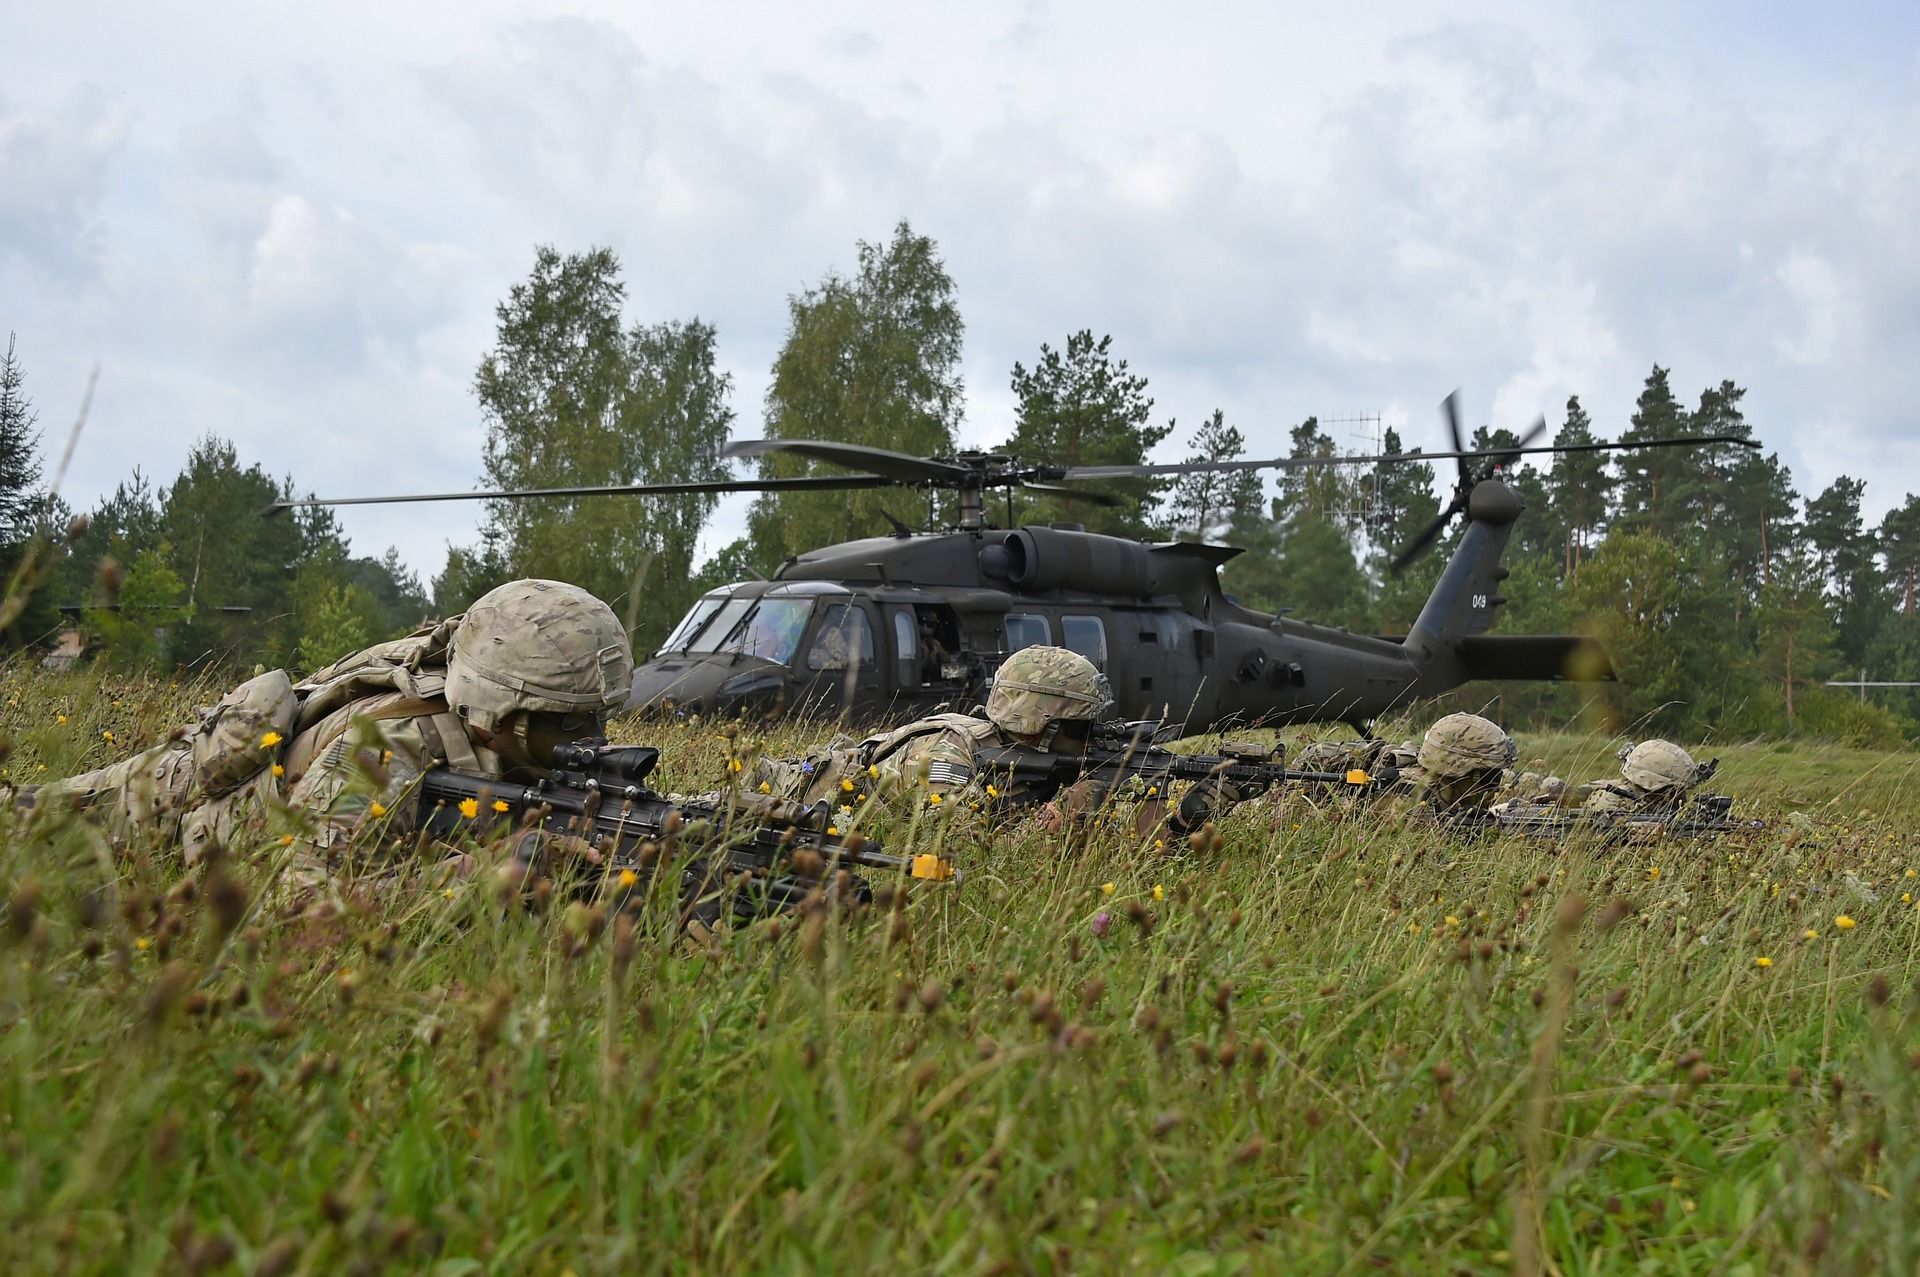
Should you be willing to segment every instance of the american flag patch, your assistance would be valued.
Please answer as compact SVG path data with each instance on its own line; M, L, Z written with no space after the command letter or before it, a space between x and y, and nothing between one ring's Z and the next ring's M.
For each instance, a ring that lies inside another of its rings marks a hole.
M927 780L930 785L954 787L965 785L972 777L973 773L971 767L945 760L934 760L929 763L927 770Z

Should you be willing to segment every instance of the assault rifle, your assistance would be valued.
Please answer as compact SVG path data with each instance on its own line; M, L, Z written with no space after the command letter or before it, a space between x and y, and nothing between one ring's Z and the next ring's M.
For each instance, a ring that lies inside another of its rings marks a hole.
M658 762L658 749L585 740L555 747L553 770L530 785L443 767L427 771L420 784L421 826L429 836L445 838L532 829L581 841L601 855L608 876L631 868L645 881L680 848L688 853L680 865L682 906L690 906L727 889L735 915L746 919L796 907L814 890L835 888L838 869L854 867L922 879L958 880L950 861L931 853L907 857L885 854L874 840L836 832L827 822L825 809L769 803L757 796L734 795L674 801L645 784ZM844 888L858 902L872 899L866 881L854 876Z
M1016 805L1046 802L1066 788L1086 780L1102 796L1132 778L1144 784L1147 797L1164 798L1172 781L1191 781L1202 798L1195 804L1184 803L1173 825L1179 833L1207 818L1213 798L1230 803L1255 797L1280 783L1313 784L1374 792L1396 783L1399 772L1390 768L1374 772L1357 769L1342 772L1298 770L1286 767L1283 746L1224 745L1222 754L1179 754L1157 743L1167 730L1154 721L1106 723L1095 728L1084 755L1015 745L981 749L975 753L975 769L992 779L1004 802Z
M1592 811L1544 805L1512 803L1497 813L1483 813L1478 823L1483 830L1513 833L1532 838L1556 839L1571 835L1590 835L1603 842L1626 842L1646 839L1707 837L1760 831L1766 827L1764 821L1732 819L1730 795L1703 795L1675 808L1642 810Z

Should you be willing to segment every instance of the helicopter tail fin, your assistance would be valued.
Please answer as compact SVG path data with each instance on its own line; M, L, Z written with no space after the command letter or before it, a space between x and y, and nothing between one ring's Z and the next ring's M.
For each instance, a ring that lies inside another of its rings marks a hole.
M1521 505L1511 489L1493 479L1476 486L1468 502L1469 523L1404 643L1417 663L1457 682L1465 675L1461 641L1484 633L1491 627L1496 609L1507 601L1499 590L1509 571L1500 562Z

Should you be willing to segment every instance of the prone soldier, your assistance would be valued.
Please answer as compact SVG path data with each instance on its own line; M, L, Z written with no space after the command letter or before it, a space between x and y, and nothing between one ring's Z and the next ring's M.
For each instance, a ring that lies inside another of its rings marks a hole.
M627 638L612 610L584 590L564 583L526 578L490 590L464 613L411 635L349 655L296 684L281 670L268 671L241 685L166 742L114 765L20 793L20 808L77 809L102 825L118 845L137 835L177 841L190 867L214 844L233 846L259 836L273 808L284 805L303 817L291 845L290 879L296 887L317 888L345 867L348 846L372 827L387 845L415 829L422 816L411 789L421 775L444 764L488 778L539 773L550 767L556 745L603 734L606 716L626 701L632 661Z

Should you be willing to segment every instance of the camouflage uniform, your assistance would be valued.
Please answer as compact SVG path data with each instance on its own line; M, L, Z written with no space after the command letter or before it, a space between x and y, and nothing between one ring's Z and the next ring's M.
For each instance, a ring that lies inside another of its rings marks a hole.
M235 844L260 836L276 807L290 808L293 882L314 886L342 868L348 843L372 821L388 836L412 831L419 812L408 799L419 775L442 764L497 778L508 769L502 754L526 756L533 726L596 736L607 711L625 703L632 660L619 624L604 604L573 585L525 579L483 595L466 614L343 658L295 686L281 670L260 675L229 694L174 740L97 771L44 786L29 801L37 807L68 805L88 812L118 844L137 834L178 841L190 866L214 843Z
M802 759L761 760L748 787L770 797L812 805L823 801L850 813L868 801L923 791L931 802L973 805L987 799L1017 801L1018 795L985 794L988 781L975 773L976 752L1015 743L1048 750L1067 723L1094 724L1106 710L1111 699L1104 679L1086 658L1061 647L1026 647L1000 666L983 716L958 713L941 713L855 742L837 742Z

